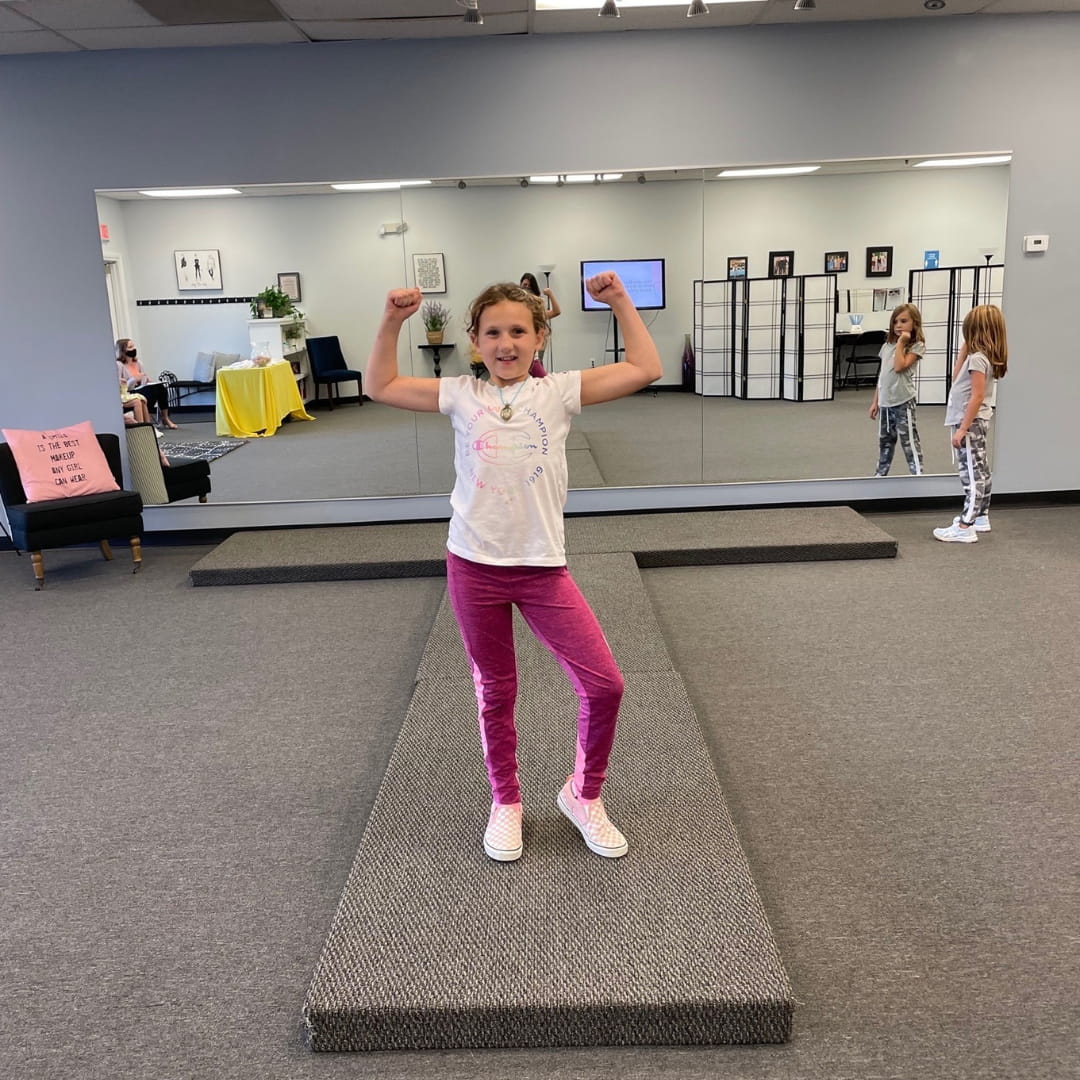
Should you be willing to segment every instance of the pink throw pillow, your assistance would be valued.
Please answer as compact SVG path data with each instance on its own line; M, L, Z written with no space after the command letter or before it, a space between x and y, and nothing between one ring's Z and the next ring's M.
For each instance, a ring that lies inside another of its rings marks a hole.
M120 490L89 420L59 430L41 431L2 429L2 433L13 454L28 503Z

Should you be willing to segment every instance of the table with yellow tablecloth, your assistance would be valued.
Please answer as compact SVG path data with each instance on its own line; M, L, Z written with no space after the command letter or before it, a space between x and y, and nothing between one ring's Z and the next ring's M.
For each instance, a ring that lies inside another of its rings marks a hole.
M291 365L286 362L276 362L262 367L220 368L216 377L216 427L218 435L231 435L244 438L273 435L287 415L299 420L314 420L305 409Z

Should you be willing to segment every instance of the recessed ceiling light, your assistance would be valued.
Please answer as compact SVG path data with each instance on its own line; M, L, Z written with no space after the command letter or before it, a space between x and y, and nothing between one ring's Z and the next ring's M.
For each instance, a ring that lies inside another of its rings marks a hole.
M803 165L799 166L767 167L739 169L726 169L717 174L718 177L733 178L740 178L791 175L796 175L810 173L820 169L821 165Z
M1011 154L974 157L929 159L917 162L912 165L913 168L926 167L959 167L1003 164L1011 161Z
M943 9L946 7L946 0L924 0L924 8L928 10L935 11Z
M333 189L341 191L364 191L397 190L404 187L431 185L431 180L405 180L401 181L357 182L335 183L330 185Z
M597 0L536 0L536 11L545 11L595 10L597 6ZM623 9L637 8L676 7L686 7L688 0L618 0L618 8ZM762 2L760 0L713 0L718 3Z
M187 198L212 197L243 194L238 189L228 187L224 188L155 189L140 190L140 194L152 197L173 198Z

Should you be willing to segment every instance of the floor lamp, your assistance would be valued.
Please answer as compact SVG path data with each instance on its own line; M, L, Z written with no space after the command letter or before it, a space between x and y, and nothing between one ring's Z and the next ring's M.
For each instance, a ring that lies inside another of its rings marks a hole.
M553 361L553 346L551 337L550 322L548 325L548 335L547 351L546 355L548 362L545 366L550 370L554 370ZM550 289L550 274L555 270L555 264L549 263L539 265L545 277L545 288Z

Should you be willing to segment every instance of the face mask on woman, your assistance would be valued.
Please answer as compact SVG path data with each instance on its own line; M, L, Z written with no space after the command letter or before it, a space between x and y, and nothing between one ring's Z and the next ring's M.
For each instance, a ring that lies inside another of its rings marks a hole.
M129 358L132 359L136 358L137 354L137 349L133 348L124 351L124 355Z

